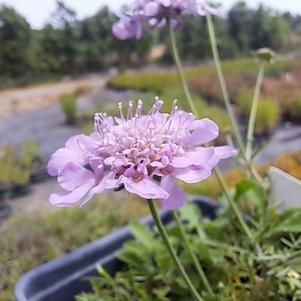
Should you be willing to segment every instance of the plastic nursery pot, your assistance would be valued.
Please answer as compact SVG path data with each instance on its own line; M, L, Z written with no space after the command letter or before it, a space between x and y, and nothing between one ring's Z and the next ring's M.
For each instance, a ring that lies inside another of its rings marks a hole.
M6 218L12 213L12 209L9 205L5 204L1 204L0 202L0 222Z
M123 267L122 263L115 257L115 253L120 250L125 242L133 238L129 227L124 227L98 240L62 257L49 262L29 272L23 276L17 284L15 290L15 295L18 301L75 301L75 296L83 292L88 292L92 290L89 281L89 277L98 276L96 266L101 265L112 275ZM194 199L194 203L201 209L203 216L213 219L215 215L218 205L208 198L204 197L199 197ZM160 215L165 225L172 223L173 219L170 211L162 211ZM142 219L142 223L153 226L153 219L149 216Z
M28 184L24 185L14 185L10 187L4 188L0 188L0 200L4 200L8 198L12 198L24 196L30 192L30 185Z

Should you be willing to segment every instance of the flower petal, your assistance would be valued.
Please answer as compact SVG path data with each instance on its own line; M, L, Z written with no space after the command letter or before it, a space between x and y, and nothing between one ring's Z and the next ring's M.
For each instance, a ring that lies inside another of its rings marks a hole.
M171 165L176 168L184 168L186 167L195 165L196 166L206 166L207 163L213 158L215 154L214 147L208 147L206 148L202 147L198 147L193 151L187 152L185 153L181 156L173 158Z
M49 203L54 206L59 207L69 207L75 204L82 198L86 195L89 190L93 187L94 183L92 182L88 182L70 192L63 192L59 193L51 194L49 198Z
M93 173L80 165L76 163L70 162L69 162L59 171L58 180L59 185L65 190L70 191L71 191L82 185L87 182L95 181L95 177Z
M119 180L117 179L115 179L115 173L111 172L110 172L105 175L97 186L90 190L88 194L81 205L81 207L84 207L96 194L100 194L108 190L117 188L119 185Z
M114 24L112 30L115 37L121 40L125 40L133 38L140 39L142 35L142 28L141 24L137 21L128 17L125 17Z
M163 209L172 210L180 208L184 206L186 195L183 189L178 186L175 182L170 176L167 176L162 178L161 185L162 188L169 193L169 197L165 199L161 199L161 206Z
M59 172L60 169L70 162L76 162L82 165L85 163L82 154L70 149L66 148L62 148L58 150L51 156L47 168L49 175L53 176L57 176Z
M223 146L221 147L215 147L215 152L217 156L221 159L226 159L234 156L237 155L237 150L234 148L230 146Z
M189 140L189 144L192 145L199 145L207 143L217 138L219 134L219 128L217 124L211 120L206 118L201 120L196 120L194 123L194 128L191 136Z
M66 142L65 147L74 151L80 154L82 154L82 156L86 163L87 157L87 153L91 154L96 153L95 151L97 148L99 144L97 140L95 139L93 133L91 136L81 135L79 135L72 137Z
M120 176L120 181L124 184L125 188L128 192L136 194L146 199L166 199L170 196L169 195L166 191L162 189L158 183L149 177L145 177L141 180L139 182L135 182L132 178L128 178L124 176Z
M149 2L144 5L144 12L146 16L152 17L157 15L160 11L160 4L158 3L153 2Z
M192 167L186 167L188 168L176 169L170 174L176 178L184 182L189 184L201 182L201 181L205 180L210 177L212 173L211 170L206 169L202 168Z
M170 7L172 4L172 0L157 0L158 2L159 3L164 6L166 7Z

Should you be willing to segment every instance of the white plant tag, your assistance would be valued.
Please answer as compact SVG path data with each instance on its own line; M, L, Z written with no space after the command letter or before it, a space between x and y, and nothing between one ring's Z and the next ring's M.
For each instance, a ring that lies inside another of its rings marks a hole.
M269 171L269 175L271 180L271 198L275 203L276 206L282 211L286 209L297 208L301 208L301 181L285 172L280 169L275 167L271 167Z

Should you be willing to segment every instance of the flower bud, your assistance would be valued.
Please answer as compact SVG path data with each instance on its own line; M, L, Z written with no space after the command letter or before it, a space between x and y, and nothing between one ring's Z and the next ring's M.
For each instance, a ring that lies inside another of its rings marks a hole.
M274 51L269 48L260 48L255 52L255 56L258 61L265 62L270 64L274 63L275 55Z

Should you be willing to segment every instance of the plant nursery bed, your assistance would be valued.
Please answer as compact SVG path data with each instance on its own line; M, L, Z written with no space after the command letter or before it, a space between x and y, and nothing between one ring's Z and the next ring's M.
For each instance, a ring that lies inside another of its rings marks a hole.
M25 274L16 285L15 294L18 301L74 301L77 294L91 291L90 278L98 276L97 266L102 266L112 275L121 270L124 266L117 258L115 254L123 248L124 243L133 238L130 228L126 226L96 241L70 253L62 257L49 262ZM203 216L213 219L215 215L218 205L211 200L205 197L198 197L193 201L200 209ZM160 216L165 225L171 224L173 220L172 215L170 211L161 211ZM154 225L153 219L149 216L144 218L141 222L151 227Z

